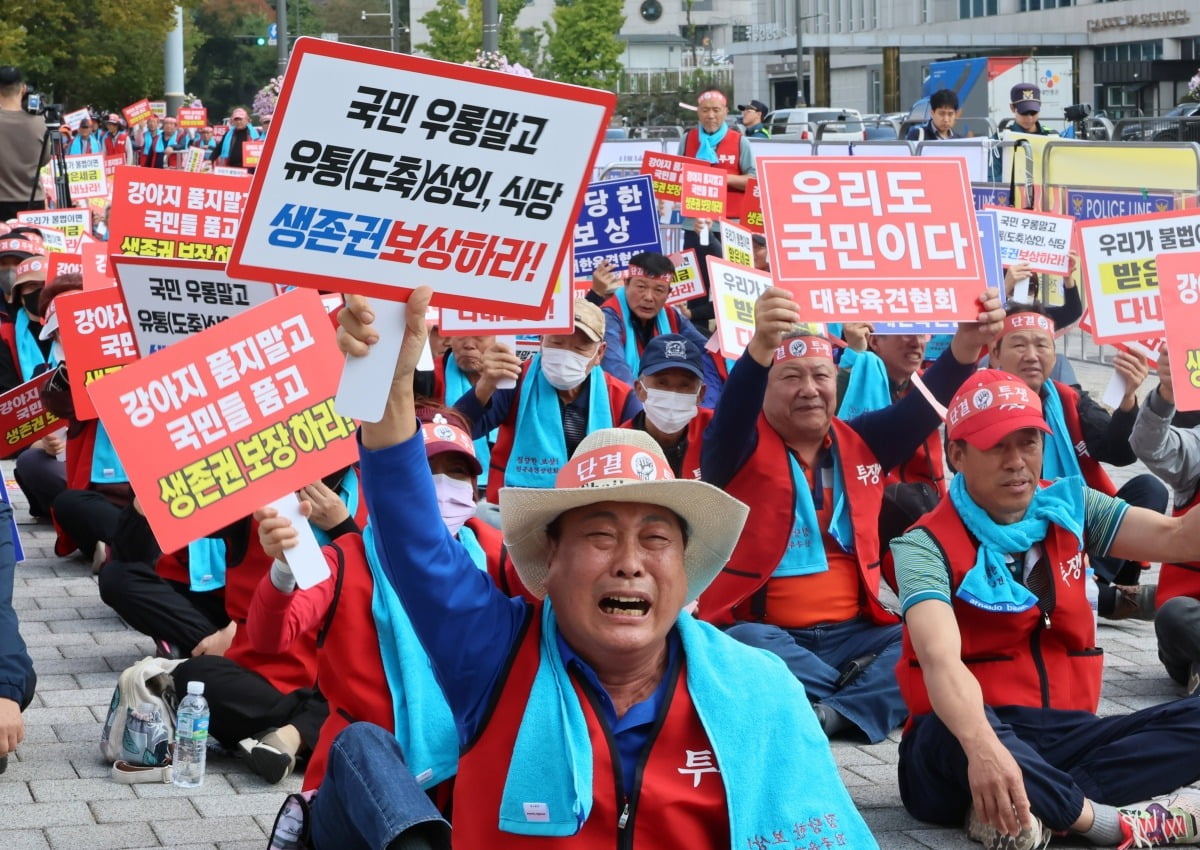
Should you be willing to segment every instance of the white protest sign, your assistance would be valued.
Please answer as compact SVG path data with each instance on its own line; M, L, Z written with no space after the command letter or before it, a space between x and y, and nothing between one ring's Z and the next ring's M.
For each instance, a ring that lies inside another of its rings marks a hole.
M78 251L80 238L89 230L91 215L90 210L75 208L65 209L36 211L22 211L17 213L17 218L21 223L39 227L50 227L63 233L67 241L67 251L73 253Z
M720 221L722 249L722 257L729 262L750 268L754 267L752 232L726 221Z
M193 172L202 171L205 163L205 153L204 149L196 147L190 147L181 152L180 166L181 170Z
M233 166L222 166L214 165L211 172L217 175L228 176L250 177L251 175L247 169Z
M88 108L84 108L67 113L62 116L63 123L67 125L73 130L77 130L82 122L85 118L90 119L90 114Z
M672 284L670 294L666 303L672 305L683 303L694 298L702 297L706 292L701 275L695 250L688 249L683 251L672 254L667 257L675 264L675 278Z
M268 504L278 511L279 515L290 520L298 535L295 547L285 551L284 558L292 572L297 585L301 590L313 587L328 578L331 574L328 564L309 522L300 512L300 501L295 493L290 493Z
M1157 255L1200 250L1200 211L1192 209L1077 223L1094 338L1099 343L1154 339L1165 334L1159 293Z
M162 259L115 254L110 258L120 286L137 348L141 356L147 356L187 336L192 335L275 297L277 289L271 284L233 280L226 275L222 264L213 262Z
M95 197L106 197L108 193L108 180L104 168L104 154L86 154L64 157L70 194L73 200Z
M64 233L53 228L44 226L39 228L43 238L43 246L47 252L62 253L68 253L70 242Z
M1072 216L995 206L986 206L985 211L995 211L998 224L1000 254L1002 263L1005 267L1026 262L1032 271L1057 275L1066 275L1069 269L1073 227L1075 221Z
M711 256L707 258L709 281L716 320L720 354L727 359L738 359L744 351L754 333L754 303L772 284L771 274L744 267Z
M441 310L439 330L444 336L467 335L516 334L568 334L573 332L573 283L568 271L571 265L569 257L558 276L548 313L540 319L518 319L496 314L486 310L459 310L447 308Z
M545 315L557 272L564 262L592 161L616 99L611 93L306 37L296 44L227 270L241 279L278 280L315 288L397 299L421 283L433 286L437 307L490 309L514 317L537 318Z

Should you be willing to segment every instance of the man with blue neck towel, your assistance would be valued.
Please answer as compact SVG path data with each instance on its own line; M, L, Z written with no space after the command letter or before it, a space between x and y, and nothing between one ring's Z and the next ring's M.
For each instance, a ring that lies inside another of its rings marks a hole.
M379 529L379 559L430 655L436 676L454 715L462 747L453 807L454 847L681 847L721 850L813 841L852 849L877 846L845 790L820 729L803 705L805 693L776 658L741 646L683 611L725 563L745 523L747 507L709 484L677 479L651 436L630 429L607 429L588 435L558 473L554 489L506 488L501 491L501 522L513 566L538 603L507 597L457 551L443 524L428 521L437 507L412 403L412 375L426 335L423 315L431 290L414 291L386 412L380 423L364 423L359 437L368 510ZM450 847L447 825L418 792L395 740L365 723L346 729L333 746L327 778L312 807L314 844L318 848ZM340 316L342 348L357 357L377 338L365 300L353 296ZM429 844L404 843L410 830ZM745 751L751 739L761 757Z
M1085 555L1165 561L1195 560L1200 553L1200 512L1169 518L1084 486L1079 476L1042 481L1044 444L1052 432L1038 395L1021 378L999 370L982 370L964 384L952 400L947 413L948 458L958 471L948 498L892 543L904 626L903 650L895 671L910 715L900 747L899 782L905 809L921 820L947 825L965 822L969 836L991 850L1029 850L1044 847L1052 832L1071 832L1104 847L1137 848L1200 843L1200 792L1184 787L1200 779L1200 700L1184 699L1117 716L1097 717L1104 653L1095 643L1095 619L1087 597Z

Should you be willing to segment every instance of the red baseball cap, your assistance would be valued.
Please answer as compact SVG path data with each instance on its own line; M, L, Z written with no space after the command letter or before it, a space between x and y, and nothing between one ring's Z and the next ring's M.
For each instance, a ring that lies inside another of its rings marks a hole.
M1012 432L1028 428L1036 428L1048 434L1052 432L1046 423L1040 398L1019 378L1002 370L986 369L976 373L958 389L948 408L946 421L948 440L964 440L976 448L985 450L990 449Z
M482 467L476 456L472 439L466 431L451 422L445 417L439 414L433 417L433 421L422 423L421 430L428 458L449 451L465 454L470 460L473 472L478 477L482 472Z

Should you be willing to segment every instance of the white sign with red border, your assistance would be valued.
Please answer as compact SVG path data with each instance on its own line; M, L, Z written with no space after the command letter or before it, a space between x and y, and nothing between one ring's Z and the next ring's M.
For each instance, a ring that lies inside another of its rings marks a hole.
M1069 270L1073 230L1075 220L1072 216L995 206L987 206L983 209L995 212L998 224L1000 255L1004 267L1026 262L1032 271L1056 275L1066 275Z
M716 321L720 355L731 360L740 357L754 334L754 306L759 297L773 285L771 273L759 271L710 256L707 259L712 300Z
M91 210L75 208L67 209L20 211L16 216L19 222L41 228L48 227L62 232L67 238L67 250L73 253L78 251L81 236L90 229Z
M440 311L439 331L443 336L509 334L513 335L544 334L568 334L573 332L573 279L565 270L572 268L569 256L558 277L549 310L542 319L516 319L484 311L464 310L445 308Z
M398 299L422 283L434 287L437 306L491 310L524 319L545 316L557 273L567 254L593 160L616 99L611 93L306 37L296 44L227 270L239 279L287 280L298 285Z
M72 200L96 197L107 197L109 190L108 178L105 171L103 154L85 154L64 157L68 183Z
M686 302L692 299L702 297L706 292L700 272L695 249L687 249L668 256L675 266L675 277L666 304L673 305Z

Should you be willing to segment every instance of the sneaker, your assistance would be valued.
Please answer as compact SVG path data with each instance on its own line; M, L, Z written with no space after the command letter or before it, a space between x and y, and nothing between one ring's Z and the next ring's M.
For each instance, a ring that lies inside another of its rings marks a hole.
M272 785L279 783L296 768L296 756L277 735L275 729L271 729L259 739L247 738L239 742L239 746L253 771Z
M1031 815L1031 823L1015 836L1004 833L978 819L973 805L969 813L966 826L968 837L980 843L988 850L1044 850L1050 842L1051 832L1043 827L1039 819Z
M313 790L296 794L290 794L285 800L276 818L269 840L268 850L307 850L311 849L310 828L310 805L317 791Z
M1175 794L1152 801L1135 808L1124 808L1119 810L1119 821L1124 839L1118 850L1167 846L1200 844L1200 792L1193 789L1182 789Z

